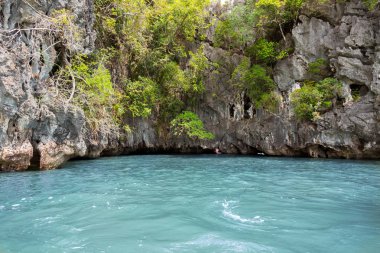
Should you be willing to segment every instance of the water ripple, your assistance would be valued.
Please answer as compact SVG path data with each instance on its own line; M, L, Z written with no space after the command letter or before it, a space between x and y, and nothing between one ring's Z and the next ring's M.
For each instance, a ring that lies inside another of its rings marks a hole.
M224 202L222 203L223 209L223 216L232 220L244 223L260 224L264 222L264 218L263 220L260 216L256 216L253 218L244 218L237 214L232 211L236 206L233 207L229 205L232 203L237 203L234 201L228 201L224 200Z
M196 253L259 252L291 253L295 252L336 253L377 253L380 246L380 161L353 161L225 156L165 156L129 156L86 161L69 162L63 169L54 171L0 174L0 253L58 252L128 252L137 253L192 252Z

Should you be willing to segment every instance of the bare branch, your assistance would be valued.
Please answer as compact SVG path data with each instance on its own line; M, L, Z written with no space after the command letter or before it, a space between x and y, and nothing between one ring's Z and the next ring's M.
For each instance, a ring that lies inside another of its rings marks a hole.
M71 68L68 68L70 74L72 79L72 90L70 96L66 102L66 107L65 109L66 111L69 104L73 98L75 93L76 87L76 82L74 74Z

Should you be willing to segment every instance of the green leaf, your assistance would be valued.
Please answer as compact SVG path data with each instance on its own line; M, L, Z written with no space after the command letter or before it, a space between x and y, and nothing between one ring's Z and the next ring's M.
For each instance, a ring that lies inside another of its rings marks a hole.
M195 139L210 140L216 137L213 134L209 132L204 129L204 125L203 123L195 113L189 111L185 111L180 114L173 120L171 122L172 129L175 135L180 136L182 135L186 135L192 139Z

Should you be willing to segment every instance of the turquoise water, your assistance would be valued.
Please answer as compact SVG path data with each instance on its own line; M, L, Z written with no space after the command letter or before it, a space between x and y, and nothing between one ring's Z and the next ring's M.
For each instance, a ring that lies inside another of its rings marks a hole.
M130 156L87 161L69 162L63 169L53 171L0 174L0 253L76 252L131 252L135 253L176 252L293 252L380 253L380 162L367 162L351 161L221 156L166 156Z

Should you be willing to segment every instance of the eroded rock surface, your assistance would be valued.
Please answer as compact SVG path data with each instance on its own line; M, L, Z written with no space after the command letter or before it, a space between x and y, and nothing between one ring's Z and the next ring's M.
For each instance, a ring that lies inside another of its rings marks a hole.
M0 170L24 170L31 166L47 169L54 168L73 157L84 156L87 152L86 138L83 132L83 127L85 120L82 110L66 104L60 97L50 77L57 59L56 43L54 36L46 36L42 31L47 29L46 24L42 24L44 15L63 8L68 9L74 13L76 23L85 35L74 45L72 50L85 53L93 50L94 36L92 29L92 23L93 15L87 1L34 1L6 0L1 3L2 10L0 30L2 29L0 45Z
M367 158L380 158L379 99L379 84L380 16L379 11L369 12L360 1L352 1L347 4L335 4L334 8L319 8L318 13L319 18L313 17L313 10L305 9L300 18L300 22L292 31L292 35L295 46L295 51L293 55L277 63L274 78L283 97L283 101L280 112L276 115L257 110L253 117L244 117L237 121L232 112L230 116L227 109L220 111L229 101L231 110L238 110L245 101L241 96L235 102L232 96L215 90L209 85L208 95L216 92L217 101L206 103L202 108L209 108L209 111L200 111L209 129L218 133L220 143L219 147L224 151L246 153L247 150L261 152L272 155L302 155L314 157ZM308 64L320 58L325 59L329 62L332 73L343 82L345 93L345 103L324 114L318 121L311 123L301 123L296 121L293 116L289 104L290 94L295 88L299 87L298 83L308 79L307 68ZM351 95L352 89L360 90L360 100L354 102ZM208 117L218 117L218 126L210 124ZM224 86L224 82L217 83Z
M346 4L339 3L329 4L318 9L318 13L311 8L305 8L299 22L291 33L295 46L295 53L276 64L274 79L278 86L278 94L282 96L281 108L276 114L254 109L248 97L229 83L232 71L243 60L241 55L212 47L210 42L203 45L207 59L220 64L219 70L207 74L205 91L195 111L204 122L207 129L215 134L216 138L211 141L197 141L171 135L170 131L158 132L154 119L136 119L130 122L133 132L124 136L116 129L102 129L92 133L87 130L85 116L81 109L66 103L59 95L55 84L49 79L54 69L54 63L59 60L54 39L26 30L37 26L39 12L47 14L65 8L75 13L76 23L84 35L73 47L75 51L85 53L93 50L95 35L92 26L94 16L92 12L92 1L63 0L57 1L36 1L6 0L1 3L0 28L3 32L0 42L0 171L24 170L32 166L44 169L55 168L69 159L77 157L93 158L103 155L127 154L133 152L198 152L211 151L217 147L227 153L255 154L260 153L271 155L352 158L380 158L380 11L368 12L360 1L354 0ZM345 99L343 104L324 114L315 122L296 122L290 106L290 93L299 87L299 83L309 78L307 72L307 64L319 58L326 59L330 64L331 72L344 83ZM353 89L360 91L361 99L354 102L351 94ZM3 35L16 36L11 41ZM212 28L207 37L212 40ZM24 27L26 31L16 31Z

